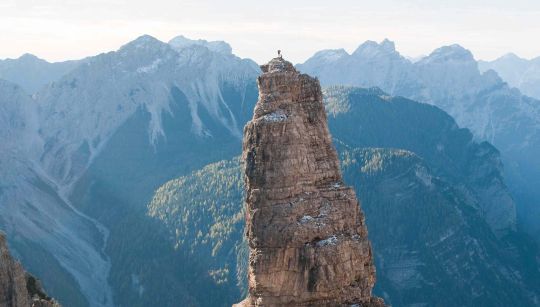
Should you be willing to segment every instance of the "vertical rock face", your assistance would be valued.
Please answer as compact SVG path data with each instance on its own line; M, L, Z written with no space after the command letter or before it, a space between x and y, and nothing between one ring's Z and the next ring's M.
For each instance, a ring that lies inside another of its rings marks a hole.
M15 261L10 254L4 237L0 232L0 306L11 307L60 307L57 303L45 294L38 280L26 272L19 262Z
M372 297L371 293L375 280L375 269L363 214L353 189L343 184L336 152L332 144L318 80L296 71L292 64L280 58L275 58L265 65L261 66L263 73L258 79L259 95L253 118L244 128L243 157L245 162L247 235L250 249L249 270L249 297L238 306L344 306L348 305L365 306L384 306L382 300Z

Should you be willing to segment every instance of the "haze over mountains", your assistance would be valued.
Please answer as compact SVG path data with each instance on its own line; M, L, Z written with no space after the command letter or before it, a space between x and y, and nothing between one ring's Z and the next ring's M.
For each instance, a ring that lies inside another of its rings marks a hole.
M236 57L227 43L192 40L180 36L166 43L145 35L114 51L75 62L49 64L28 56L0 62L0 94L0 229L5 231L11 247L29 271L41 278L47 291L66 306L175 306L179 301L196 306L229 305L244 296L245 248L243 241L242 189L236 157L240 153L242 129L251 116L258 95L255 80L261 71L254 61ZM538 200L535 188L540 181L539 140L540 102L509 87L493 70L481 73L471 53L458 45L442 47L414 64L400 55L390 41L364 43L351 55L342 50L321 51L297 69L319 77L323 85L351 85L374 89L331 87L325 91L331 131L336 138L345 173L364 205L382 280L377 293L396 306L421 304L446 306L502 302L533 306L539 302L538 246L521 232L521 228L538 235ZM441 288L448 290L444 298L432 294ZM434 105L429 105L393 96L398 95Z

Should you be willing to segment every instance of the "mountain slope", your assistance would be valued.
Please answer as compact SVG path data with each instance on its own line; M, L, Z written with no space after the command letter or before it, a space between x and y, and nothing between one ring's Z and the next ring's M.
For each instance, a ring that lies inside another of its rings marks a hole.
M37 164L34 154L39 153L42 143L38 135L37 109L35 103L16 85L0 80L0 143L2 147L0 156L0 227L11 239L12 247L28 270L43 280L49 290L65 305L86 306L90 300L97 306L111 297L106 281L109 269L108 259L102 254L102 229L100 224L82 214L70 206L56 186ZM86 297L82 295L81 287L85 289Z
M419 305L432 306L505 306L515 303L524 306L534 306L538 301L539 290L536 285L539 279L538 261L533 258L539 253L534 244L521 235L511 232L498 240L475 209L469 198L459 185L454 185L435 175L418 156L406 151L381 149L358 149L343 152L345 178L354 183L363 200L363 205L378 264L379 276L379 291L389 298L393 306ZM524 261L522 257L532 256L532 261Z
M473 135L466 129L460 129L452 118L438 108L399 97L393 98L378 89L366 89L339 87L332 87L325 90L325 98L330 120L329 124L333 135L347 145L355 147L374 147L397 148L413 151L428 162L434 173L457 185L463 185L462 190L468 190L470 201L476 203L483 217L495 232L503 232L516 229L516 210L514 202L504 182L502 165L498 151L487 142L480 143L473 141Z
M115 51L89 58L73 71L35 95L39 110L41 126L39 132L45 144L39 159L40 166L65 193L75 207L104 224L110 233L104 251L111 261L109 280L113 292L115 305L136 306L158 305L169 306L181 301L188 305L210 305L229 296L229 290L215 283L210 276L198 276L198 259L159 240L164 232L163 227L145 216L145 206L161 183L217 160L236 155L240 152L241 129L250 115L257 96L255 80L259 72L258 66L250 60L244 60L222 50L215 50L197 41L190 42L183 37L184 45L167 44L149 36L143 36Z
M416 155L403 150L381 149L342 150L345 180L354 184L361 198L367 221L376 258L378 282L376 293L394 306L422 305L453 306L503 306L516 301L522 306L534 306L539 294L536 285L540 277L534 255L538 255L535 245L512 233L499 240L469 202L468 197L460 189L437 178ZM199 274L208 274L221 284L239 285L245 291L246 246L242 239L243 214L240 166L236 160L215 163L191 174L167 183L159 189L149 207L149 214L167 225L174 236L171 242L179 249L185 249L208 262L207 267Z
M344 54L331 60L319 61L320 53L297 67L304 72L318 76L324 85L352 85L368 87L377 86L391 95L404 97L438 106L450 114L460 126L470 129L476 139L487 140L500 150L505 167L507 182L517 200L520 225L536 236L540 236L540 229L535 221L540 217L540 194L536 188L540 182L540 165L535 157L540 154L540 101L524 96L516 89L512 89L491 70L481 74L472 53L458 45L445 46L434 51L428 56L414 63L401 56L390 42L386 41L379 44L367 41L351 54Z
M168 230L172 230L170 239L176 249L187 249L189 254L202 260L206 264L205 269L202 273L210 275L219 284L228 284L235 286L231 290L234 294L232 301L228 302L222 302L223 307L245 296L247 272L247 262L248 249L243 235L244 219L244 209L241 205L244 197L243 181L241 177L240 161L238 157L231 160L225 160L211 164L190 174L170 181L161 186L156 192L148 208L148 215L164 223Z

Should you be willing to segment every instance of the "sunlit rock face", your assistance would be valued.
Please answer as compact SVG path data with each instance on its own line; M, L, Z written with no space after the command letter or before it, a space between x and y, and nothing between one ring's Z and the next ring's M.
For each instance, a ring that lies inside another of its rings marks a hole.
M296 71L292 64L279 57L262 66L263 74L258 78L259 100L255 108L253 119L244 127L243 154L246 189L246 231L250 250L249 267L249 296L239 306L334 306L356 304L370 306L384 306L383 301L370 296L375 280L375 271L370 243L367 238L367 229L354 190L343 183L336 152L332 144L318 80Z

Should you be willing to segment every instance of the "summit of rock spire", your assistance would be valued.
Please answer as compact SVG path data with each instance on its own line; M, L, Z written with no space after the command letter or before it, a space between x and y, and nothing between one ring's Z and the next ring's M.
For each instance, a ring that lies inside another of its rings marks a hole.
M276 57L266 64L260 66L263 73L285 72L297 72L294 66L291 62L287 61L281 57Z

